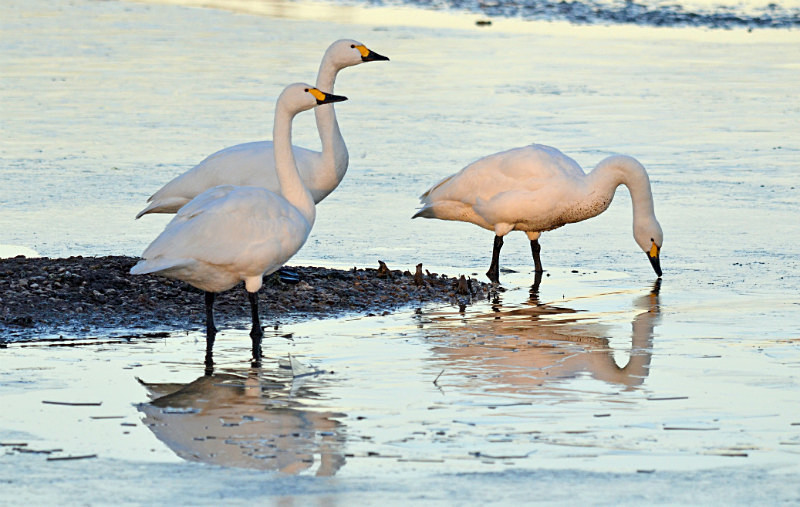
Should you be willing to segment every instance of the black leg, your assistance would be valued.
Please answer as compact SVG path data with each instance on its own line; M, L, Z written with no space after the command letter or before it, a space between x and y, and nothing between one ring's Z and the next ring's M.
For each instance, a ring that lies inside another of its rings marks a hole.
M500 251L503 245L503 240L502 236L498 236L496 235L494 239L492 258L491 264L489 269L486 274L492 283L499 283L499 259Z
M535 266L536 273L542 273L543 269L540 257L541 246L538 241L538 239L530 241L532 254Z
M248 297L251 306L252 328L250 334L252 341L253 362L259 363L262 356L261 344L263 333L260 322L258 308L258 292L248 292Z
M214 323L213 310L213 305L215 298L215 293L211 292L205 292L206 329L207 333L207 343L205 363L207 368L213 368L213 347L217 330Z

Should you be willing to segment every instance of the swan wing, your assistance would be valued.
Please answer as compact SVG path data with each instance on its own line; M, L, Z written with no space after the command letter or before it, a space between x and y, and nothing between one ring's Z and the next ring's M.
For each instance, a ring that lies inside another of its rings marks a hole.
M146 259L190 259L240 272L247 271L263 272L280 266L300 248L309 234L311 227L299 211L280 196L262 188L221 186L203 193L181 209L178 214L141 256Z
M548 155L530 147L524 147L498 153L479 159L455 174L443 179L426 192L420 199L425 204L441 201L457 201L473 206L479 199L488 200L499 194L511 190L537 191L547 185L551 179L560 175L564 172L561 166L553 161Z
M209 156L191 169L173 179L152 195L148 200L149 205L137 214L136 219L148 213L174 213L193 198L210 188L221 185L254 186L266 188L276 193L281 192L275 166L273 141L261 141L240 144L223 149ZM293 145L293 151L301 178L317 203L333 190L338 181L331 188L332 182L322 179L321 172L317 170L321 163L321 153Z

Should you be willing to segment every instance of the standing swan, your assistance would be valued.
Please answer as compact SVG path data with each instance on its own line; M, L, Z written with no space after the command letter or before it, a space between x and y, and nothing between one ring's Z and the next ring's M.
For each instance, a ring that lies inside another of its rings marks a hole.
M621 155L610 156L602 161L587 175L574 160L554 148L536 144L490 155L474 162L455 174L444 179L425 192L420 198L423 206L413 217L433 218L469 222L495 232L492 260L487 275L492 282L499 283L499 255L504 236L514 230L524 231L530 240L536 272L543 272L538 239L542 232L597 216L608 208L619 185L627 186L632 197L633 213L633 235L637 243L646 253L657 275L662 276L659 255L663 240L662 230L655 216L649 178L643 166L632 157Z
M173 213L200 193L212 187L225 184L258 186L266 188L276 193L280 192L274 161L272 140L240 144L223 149L209 156L193 168L170 181L148 199L149 205L137 214L137 219L148 213ZM315 109L316 121L322 145L322 153L299 147L292 146L301 180L310 193L317 204L334 190L345 176L349 160L347 149L339 128L333 104ZM365 62L389 60L389 58L373 52L357 41L347 39L334 42L326 51L321 62L315 87L333 93L335 78L341 69Z
M343 97L324 93L306 84L296 83L285 88L276 102L273 134L275 165L282 192L278 194L261 187L224 185L212 188L200 194L180 209L174 218L144 252L141 260L130 270L131 274L153 273L182 280L205 291L207 346L206 362L210 365L216 330L213 317L215 293L227 290L243 280L251 303L253 356L256 362L260 361L262 332L257 309L257 292L262 285L263 276L274 272L300 249L307 239L315 220L315 203L299 177L291 145L291 123L295 115L317 105L347 100Z

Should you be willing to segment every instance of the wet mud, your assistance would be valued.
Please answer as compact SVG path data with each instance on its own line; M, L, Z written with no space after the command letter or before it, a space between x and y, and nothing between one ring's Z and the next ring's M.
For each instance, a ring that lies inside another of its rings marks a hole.
M120 256L52 258L29 258L21 257L0 260L0 343L34 339L82 337L95 332L119 329L130 334L140 329L150 334L169 331L204 329L203 292L183 282L153 275L133 276L128 271L137 261L135 257ZM452 302L462 304L487 293L488 285L474 280L463 280L459 289L459 279L418 268L415 272L391 269L381 262L377 268L356 268L345 270L293 265L290 270L299 276L299 281L284 282L277 273L267 276L258 297L265 325L309 319L356 314L367 315L384 313L404 306L429 302ZM237 287L218 295L214 306L218 327L245 325L249 320L245 290Z

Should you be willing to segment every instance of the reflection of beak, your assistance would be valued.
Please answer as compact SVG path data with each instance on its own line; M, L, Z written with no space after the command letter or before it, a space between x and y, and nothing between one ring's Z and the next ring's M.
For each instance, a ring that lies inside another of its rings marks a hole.
M662 271L660 265L659 252L659 248L654 244L652 249L648 254L648 258L657 276L662 277Z
M662 282L662 279L659 277L655 282L651 290L651 296L656 296L656 298L659 294Z

